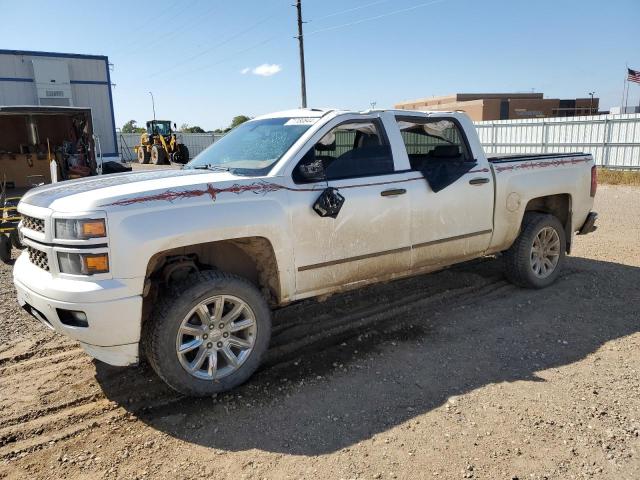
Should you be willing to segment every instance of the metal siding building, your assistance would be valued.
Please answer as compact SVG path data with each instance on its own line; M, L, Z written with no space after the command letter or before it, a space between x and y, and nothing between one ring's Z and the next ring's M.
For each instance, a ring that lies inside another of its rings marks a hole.
M0 105L8 106L17 105L42 105L87 107L91 108L95 135L99 137L103 157L118 156L115 124L108 57L104 56L43 52L8 50L0 50Z

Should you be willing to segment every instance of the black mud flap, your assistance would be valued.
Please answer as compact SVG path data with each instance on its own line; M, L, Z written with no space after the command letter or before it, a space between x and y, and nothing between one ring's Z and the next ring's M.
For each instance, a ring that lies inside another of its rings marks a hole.
M327 217L336 218L345 200L343 196L339 193L337 189L332 187L327 187L321 194L313 205L313 209L320 217Z

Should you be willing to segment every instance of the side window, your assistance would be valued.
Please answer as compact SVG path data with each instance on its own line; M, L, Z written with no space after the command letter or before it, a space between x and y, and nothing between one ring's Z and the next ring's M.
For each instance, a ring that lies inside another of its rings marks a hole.
M301 183L316 181L321 177L327 180L332 180L385 174L395 171L390 147L383 132L381 124L377 121L353 121L338 125L322 137L303 158L294 171L294 182ZM315 176L303 174L304 170L314 172Z
M450 120L425 119L406 117L396 117L409 159L412 170L423 170L431 166L446 163L460 164L474 161L470 154L463 135L456 123Z

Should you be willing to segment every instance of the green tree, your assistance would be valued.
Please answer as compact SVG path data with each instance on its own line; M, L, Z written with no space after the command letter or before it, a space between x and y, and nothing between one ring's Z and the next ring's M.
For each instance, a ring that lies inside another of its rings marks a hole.
M243 115L238 115L233 118L230 126L229 129L232 129L245 122L251 119L250 118L250 117Z
M122 133L141 133L145 132L145 129L136 125L136 121L134 120L129 120L129 121L125 123L121 129Z
M181 125L180 130L181 132L186 133L206 133L205 130L198 126L190 126L186 123L185 123Z

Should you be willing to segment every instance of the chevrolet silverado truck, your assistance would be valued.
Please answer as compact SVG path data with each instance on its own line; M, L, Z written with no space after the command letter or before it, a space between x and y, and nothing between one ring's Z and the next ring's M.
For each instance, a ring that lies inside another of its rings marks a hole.
M247 380L259 365L270 341L272 309L306 298L322 296L369 284L429 272L478 257L501 254L507 278L520 287L545 288L557 279L575 235L593 232L597 215L591 211L597 184L593 157L583 153L486 157L469 117L461 113L394 110L356 112L332 110L299 109L262 116L240 125L179 170L154 170L63 182L30 190L20 201L20 234L26 247L13 267L19 305L49 328L78 341L88 354L111 365L135 365L143 354L158 375L172 388L187 395L202 396L228 390Z

